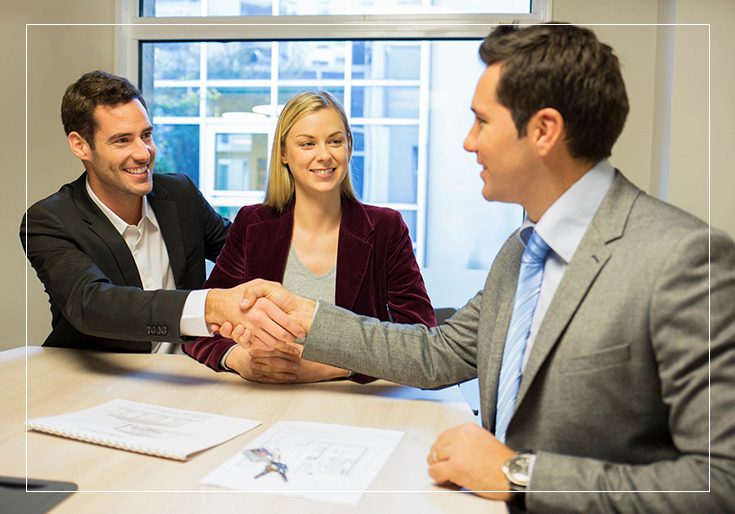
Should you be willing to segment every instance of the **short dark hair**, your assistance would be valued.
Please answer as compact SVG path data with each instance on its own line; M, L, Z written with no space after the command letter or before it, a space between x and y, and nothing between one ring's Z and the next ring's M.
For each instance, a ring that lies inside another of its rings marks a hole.
M499 102L510 110L520 138L526 133L528 121L539 110L550 107L559 111L564 118L566 141L571 155L576 158L598 161L610 155L614 144L622 131L629 109L628 99L618 60L611 47L599 41L591 30L557 22L520 28L513 25L502 25L493 30L484 40L479 49L481 59L486 65L501 64L501 72L496 94Z
M126 79L100 70L96 70L85 74L67 88L62 100L61 109L61 117L66 135L74 131L80 134L93 149L94 147L94 137L97 127L94 115L95 108L99 105L113 106L130 102L137 99L147 109L146 103L138 89Z

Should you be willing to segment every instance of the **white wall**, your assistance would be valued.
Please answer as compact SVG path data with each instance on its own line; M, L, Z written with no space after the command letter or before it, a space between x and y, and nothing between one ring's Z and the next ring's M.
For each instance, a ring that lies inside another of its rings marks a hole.
M676 0L676 22L681 23L709 23L710 43L710 132L709 136L711 181L710 194L711 223L715 227L723 229L735 239L735 126L732 119L735 114L735 98L731 89L735 81L735 67L732 62L735 45L735 3L730 0ZM706 94L704 88L707 65L705 61L707 44L703 37L706 27L678 27L676 37L672 144L669 201L706 219L707 201L706 174L702 168L704 164L703 148L706 144Z
M5 179L1 195L3 249L0 258L4 291L0 298L0 322L5 329L0 348L15 347L25 341L24 312L25 272L27 268L18 239L18 227L25 204L24 125L25 23L113 23L115 0L77 0L68 3L51 0L5 0L0 30L4 79L0 85L5 99L5 122L2 127ZM712 178L711 199L712 223L735 237L735 129L731 121L735 106L730 90L735 78L731 52L735 45L735 4L729 0L597 0L553 0L553 19L582 24L619 23L657 23L660 5L673 5L676 23L711 23L711 166ZM28 201L38 200L77 176L81 169L67 151L58 113L60 99L65 87L85 71L97 68L112 70L114 43L111 27L30 27L28 55ZM707 220L706 156L706 117L703 113L706 86L703 30L677 28L672 92L670 141L669 200ZM600 38L612 45L620 57L633 108L624 132L614 150L613 162L642 188L653 192L651 168L660 149L655 146L654 117L656 102L657 42L661 39L655 27L594 27ZM32 269L28 275L29 342L38 345L49 331L48 303ZM473 185L473 177L458 176L457 180ZM460 141L446 141L460 150Z
M2 132L4 169L4 186L1 191L2 222L0 226L3 244L0 260L4 290L0 298L0 325L4 330L4 336L0 341L0 349L18 346L25 343L25 274L28 269L28 343L39 345L50 331L50 316L47 298L34 272L26 262L19 240L19 226L25 207L26 164L25 159L25 56L26 24L59 23L112 23L114 19L113 0L76 0L72 2L58 2L50 0L6 0L3 4L2 24L0 28L0 46L3 50L3 80L0 84L5 106L5 119L0 128ZM78 176L82 168L68 151L59 115L60 101L66 87L84 72L98 68L113 70L113 36L111 27L90 27L30 26L28 30L28 153L28 202L33 202L57 190L59 186Z
M600 38L612 45L621 60L631 102L631 114L623 134L614 150L613 162L641 188L672 203L707 221L711 209L711 224L735 237L735 130L731 122L735 107L731 86L735 81L732 51L735 46L735 3L730 0L608 0L592 2L585 0L554 0L553 19L583 24L608 23L674 23L672 48L657 48L657 43L666 42L665 27L631 27L630 31L621 31L619 27L594 27ZM666 65L660 61L671 54L671 84L661 84ZM665 182L661 187L657 181L661 170L656 168L661 162L669 164L663 171ZM667 85L672 98L662 98ZM711 187L708 183L708 159L710 163ZM709 27L682 25L710 23ZM708 82L708 65L711 74Z

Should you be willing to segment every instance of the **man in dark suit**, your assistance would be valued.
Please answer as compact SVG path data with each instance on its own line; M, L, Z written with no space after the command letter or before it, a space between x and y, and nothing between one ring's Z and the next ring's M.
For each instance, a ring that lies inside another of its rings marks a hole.
M644 194L606 161L628 115L627 96L616 56L587 29L549 23L525 28L499 27L486 38L479 52L487 67L479 80L471 106L476 119L465 141L465 149L478 155L485 199L522 204L528 219L504 244L494 262L484 288L453 317L437 329L377 322L327 304L296 297L274 283L255 282L249 294L266 295L308 329L302 357L415 386L433 388L479 377L484 429L469 423L441 434L428 453L429 474L438 482L451 482L489 498L510 502L511 508L541 513L728 513L735 509L735 245L730 237L672 206ZM237 326L233 335L248 339L247 329Z
M161 342L184 342L190 337L210 335L207 324L236 314L239 289L198 291L205 279L205 259L215 260L224 243L230 223L208 204L191 180L184 175L153 175L156 150L145 101L138 90L128 80L100 71L85 74L65 91L60 112L70 149L82 162L86 170L79 178L29 208L21 223L20 237L28 258L48 292L52 315L52 331L43 345L48 346L128 352L169 351ZM288 326L287 318L271 305L265 304L246 315L250 317L278 316ZM290 338L286 332L272 324L272 331Z

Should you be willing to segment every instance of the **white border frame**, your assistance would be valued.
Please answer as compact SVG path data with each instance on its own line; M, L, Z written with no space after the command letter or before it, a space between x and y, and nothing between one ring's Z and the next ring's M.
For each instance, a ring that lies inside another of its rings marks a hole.
M711 188L712 184L711 173L711 87L711 25L707 23L593 23L587 24L579 23L574 25L595 27L602 26L666 26L670 27L689 26L707 26L707 32L707 189L707 225L711 227ZM532 491L538 493L631 493L642 494L651 493L655 494L668 493L711 493L711 348L708 348L708 437L710 445L708 449L708 490L600 490L595 491L585 490L544 490ZM25 101L24 105L25 117L25 198L26 212L28 205L28 28L35 26L60 26L109 25L111 24L27 23L25 27ZM28 344L28 266L25 270L25 378L25 421L28 422L28 358L38 347ZM81 489L77 493L191 493L240 494L240 491L221 490L217 491L185 490L95 490L89 491ZM450 494L462 493L466 491L446 490L405 490L403 491L363 491L368 494L395 493L417 493ZM708 344L711 345L711 330L709 326L711 313L711 259L708 259ZM24 438L25 446L24 461L25 465L26 493L31 492L28 488L28 430ZM116 36L122 35L126 27L115 23ZM115 0L116 13L122 12L116 8L123 2L129 3L131 0ZM708 239L708 254L711 253L711 235ZM478 490L472 492L507 492L491 490ZM52 490L47 492L69 492ZM548 0L550 13L550 6L552 0Z

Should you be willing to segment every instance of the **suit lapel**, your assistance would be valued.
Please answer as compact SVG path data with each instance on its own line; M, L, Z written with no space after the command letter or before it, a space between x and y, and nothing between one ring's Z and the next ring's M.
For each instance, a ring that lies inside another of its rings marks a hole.
M109 250L111 259L116 263L124 280L125 284L142 288L140 276L133 257L125 241L112 224L87 194L86 187L86 172L72 184L72 194L73 200L82 219L88 224L91 231L95 233Z
M339 234L337 263L335 303L347 309L353 308L365 277L372 254L373 246L370 237L374 228L364 208L358 202L342 199L342 217Z
M178 214L176 203L167 199L168 197L168 191L163 187L157 184L154 174L153 190L148 196L148 201L155 214L164 240L176 286L181 287L185 281L186 267L186 258L183 235L183 229Z
M293 233L293 203L280 215L275 216L249 226L246 233L243 251L246 255L245 270L246 276L249 280L257 278L279 282L283 281L287 261Z
M537 374L581 304L591 286L613 253L609 244L623 236L624 228L633 205L640 191L619 173L593 219L567 268L543 320L524 371L516 404L516 410L527 394Z

